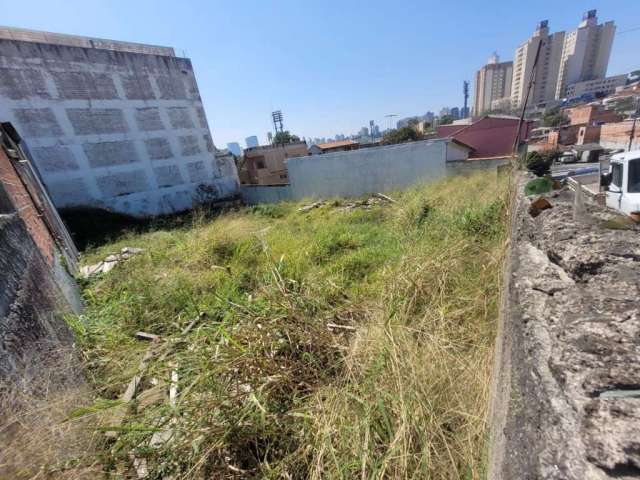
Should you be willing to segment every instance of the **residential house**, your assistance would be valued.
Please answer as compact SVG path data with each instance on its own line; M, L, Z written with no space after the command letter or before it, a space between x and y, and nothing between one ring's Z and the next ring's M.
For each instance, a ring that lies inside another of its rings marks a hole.
M288 183L288 174L286 164L286 160L290 158L304 156L308 155L307 146L305 142L294 142L283 145L270 145L253 147L245 149L244 154L244 161L240 166L240 176L241 182L245 184L268 185L284 184Z
M469 146L474 150L469 154L470 159L507 157L512 154L514 144L518 130L519 117L485 115L466 124L456 124L437 126L437 133L439 138L450 138ZM525 121L521 124L520 137L522 141L527 139L531 130L533 122Z

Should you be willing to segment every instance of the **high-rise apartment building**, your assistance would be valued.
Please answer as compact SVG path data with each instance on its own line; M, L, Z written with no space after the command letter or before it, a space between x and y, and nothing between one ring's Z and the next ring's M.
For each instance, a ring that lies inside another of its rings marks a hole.
M515 52L511 93L512 107L521 107L525 97L539 44L541 44L540 54L534 80L534 85L528 101L529 106L556 100L564 97L570 85L580 82L605 78L616 26L611 21L598 26L596 10L589 10L584 16L577 29L568 33L560 32L549 34L548 24L546 20L539 23L533 36L521 45Z
M540 48L538 64L535 72L534 87L530 93L527 105L533 105L554 99L555 95L561 58L565 36L565 32L557 32L549 35L548 20L543 20L538 24L533 36L516 49L513 65L513 73L511 91L511 102L513 108L521 107L525 99L538 48Z
M513 66L513 62L499 62L499 56L495 52L489 59L488 63L476 72L476 76L474 98L474 115L481 115L491 110L491 102L501 98L510 96L511 90Z
M580 82L605 78L612 47L615 30L615 22L611 21L598 25L597 20L596 10L591 10L584 14L583 19L576 30L568 33L565 38L561 59L559 75L556 90L556 99L565 97L567 86Z

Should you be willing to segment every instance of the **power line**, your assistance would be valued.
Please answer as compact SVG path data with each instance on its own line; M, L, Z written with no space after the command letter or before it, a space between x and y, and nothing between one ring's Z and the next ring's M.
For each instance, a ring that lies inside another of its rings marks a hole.
M623 31L617 32L616 31L616 35L618 35L634 31L640 30L640 26L637 26Z

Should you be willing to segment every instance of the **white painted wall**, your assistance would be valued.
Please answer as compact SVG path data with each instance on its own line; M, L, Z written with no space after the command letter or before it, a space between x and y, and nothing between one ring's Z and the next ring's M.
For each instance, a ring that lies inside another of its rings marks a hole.
M446 171L446 148L448 141L444 140L412 142L404 144L370 148L312 156L294 158L287 160L287 165L291 188L292 198L296 200L308 197L352 197L372 193L383 192L406 187L421 180L435 179L444 176Z

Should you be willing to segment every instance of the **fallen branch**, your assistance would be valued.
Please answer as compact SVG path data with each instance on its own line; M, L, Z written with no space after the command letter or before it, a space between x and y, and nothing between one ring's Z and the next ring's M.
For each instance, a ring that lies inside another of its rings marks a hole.
M151 341L158 340L160 337L157 335L141 331L137 332L136 332L135 336L140 339L145 340L149 340Z
M350 331L356 331L356 328L352 326L335 324L333 323L328 323L327 326L327 328L332 329L340 329Z

